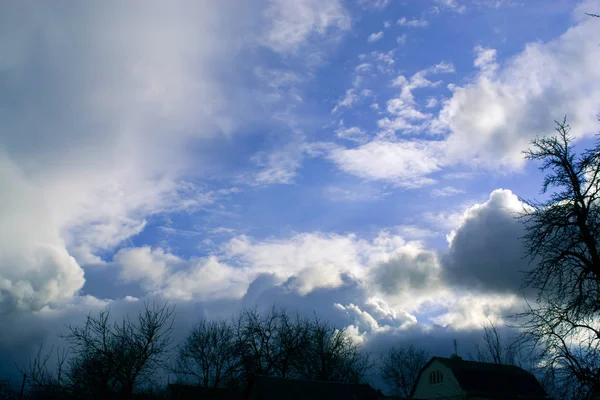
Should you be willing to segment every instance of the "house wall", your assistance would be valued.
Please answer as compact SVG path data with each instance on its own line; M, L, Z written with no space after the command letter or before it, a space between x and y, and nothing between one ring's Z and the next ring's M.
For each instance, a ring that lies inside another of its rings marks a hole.
M438 360L434 360L422 373L414 391L413 399L427 399L462 400L467 398L450 369L446 367L440 362ZM440 371L443 375L443 383L431 385L429 379L430 372L434 371Z

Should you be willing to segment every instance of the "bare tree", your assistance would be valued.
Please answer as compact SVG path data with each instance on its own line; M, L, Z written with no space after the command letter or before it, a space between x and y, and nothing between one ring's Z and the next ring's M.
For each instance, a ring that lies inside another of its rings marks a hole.
M16 400L17 398L17 394L10 382L11 381L5 380L0 380L0 400Z
M65 368L67 364L68 350L53 347L46 353L43 352L43 344L41 344L35 357L30 360L29 365L19 368L20 372L24 374L32 392L38 394L42 393L56 398L69 393L68 377L66 377ZM53 365L48 365L51 361Z
M238 367L238 361L235 351L235 338L232 326L226 321L209 321L202 319L192 330L182 344L178 348L178 353L175 365L172 369L177 375L195 380L199 385L207 387L222 387L231 381Z
M121 322L109 323L110 310L102 311L96 316L89 314L83 326L68 326L69 333L62 337L70 344L69 351L60 352L56 350L57 361L54 370L48 364L53 352L43 355L41 346L37 355L23 371L27 374L29 383L35 390L49 392L58 392L80 398L107 398L117 393L125 398L131 397L135 388L149 380L153 374L164 362L171 343L170 335L175 310L167 305L160 306L147 304L134 321L126 316Z
M538 300L551 297L563 305L566 313L576 319L583 315L600 311L600 250L598 243L600 232L600 208L598 203L600 192L600 141L594 147L579 154L575 153L570 134L570 128L565 120L556 123L556 136L536 139L532 142L533 148L525 152L526 159L542 161L541 170L546 172L541 193L546 193L552 189L548 200L544 202L526 201L527 207L522 217L526 230L524 240L529 258L534 263L534 268L527 272L525 286L533 287L539 290Z
M202 386L234 386L241 390L247 387L254 374L282 377L354 382L362 380L369 366L368 356L359 351L358 347L345 332L322 322L288 314L285 310L273 308L270 312L261 315L255 310L243 310L238 317L231 322L213 322L201 321L179 347L178 359L173 370L181 376L193 377Z
M543 373L542 382L545 386L556 398L567 399L574 399L594 393L598 393L600 378L600 324L596 316L583 316L576 321L571 320L561 304L548 300L545 304L533 307L529 304L526 313L528 320L521 327L524 331L521 337L522 343L526 344L532 352L537 351L536 358L539 370Z
M257 374L284 377L299 377L299 361L308 349L310 342L310 322L306 319L302 319L297 314L294 319L284 310L278 310L273 308L270 312L262 316L255 310L244 310L234 322L234 329L236 340L236 353L239 359L239 371L243 381L249 379L252 375Z
M309 325L309 339L307 348L303 350L298 361L298 374L305 379L329 381L351 382L356 383L363 381L368 371L372 366L369 355L361 351L359 347L346 332L315 318Z
M538 363L545 367L546 375L552 379L556 387L584 393L600 393L600 387L600 331L597 323L600 310L600 213L599 201L600 191L600 142L580 153L575 152L569 126L565 120L556 123L556 135L552 137L538 138L532 142L532 148L524 153L527 159L541 162L541 169L546 173L541 192L547 194L549 199L543 202L527 201L525 211L521 218L525 224L526 234L523 239L533 268L527 272L524 286L535 288L538 292L535 305L529 304L524 312L516 316L523 320L521 343L529 343L531 352L537 352L540 356Z
M421 370L429 360L429 356L427 352L421 349L416 348L412 345L403 345L399 347L392 347L388 353L381 358L380 365L380 376L393 391L398 395L408 398L412 393L417 382L418 376Z
M269 375L277 375L277 370L276 363L281 357L277 334L279 333L278 325L282 312L274 309L262 317L256 310L243 310L234 322L234 329L236 344L236 350L239 360L240 372L243 380L247 383L253 374Z
M487 323L483 326L484 332L483 339L484 345L474 344L475 352L474 356L470 354L470 358L476 361L481 362L492 363L500 365L513 365L525 368L531 370L532 366L522 350L518 336L506 339L502 338L496 325L492 319L487 318Z

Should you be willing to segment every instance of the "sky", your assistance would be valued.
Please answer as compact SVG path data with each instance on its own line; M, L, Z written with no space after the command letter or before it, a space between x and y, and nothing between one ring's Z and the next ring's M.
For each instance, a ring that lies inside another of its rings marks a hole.
M514 218L522 209L521 199L539 198L542 174L521 155L534 137L552 135L554 121L567 116L579 150L590 144L600 129L600 21L585 14L600 12L598 1L434 0L283 0L42 2L16 1L0 2L0 309L0 372L9 373L43 341L53 343L65 323L80 323L88 312L110 307L116 317L137 311L145 299L167 301L177 306L177 338L201 317L227 319L243 308L268 309L274 304L307 314L315 313L345 329L359 343L372 351L403 342L415 343L442 357L450 355L454 337L468 349L489 317L499 320L523 306L522 271L528 268L520 239L524 227Z

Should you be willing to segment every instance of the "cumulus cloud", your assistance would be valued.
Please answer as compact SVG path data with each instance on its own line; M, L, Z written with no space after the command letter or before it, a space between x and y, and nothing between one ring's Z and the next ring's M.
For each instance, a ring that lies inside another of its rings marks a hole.
M189 167L190 159L184 149L191 140L205 140L232 129L234 121L227 116L225 93L215 73L226 75L225 67L217 70L215 64L232 56L235 48L227 45L215 45L215 37L227 44L238 31L238 25L224 32L218 21L226 15L232 18L244 8L214 7L208 2L190 2L176 7L150 3L141 8L134 3L104 2L100 4L78 4L67 9L46 5L29 8L26 3L2 3L0 13L5 22L1 40L0 70L5 78L0 85L0 101L7 110L0 117L1 124L7 128L0 138L0 162L14 166L0 169L4 201L20 205L10 221L11 230L28 233L19 239L20 246L11 245L7 236L3 237L0 247L13 249L12 272L0 272L5 287L15 296L25 296L33 309L73 294L81 287L84 278L77 263L96 263L102 261L97 254L144 230L147 216L170 210L184 209L202 197L182 182L180 174ZM22 181L20 190L10 190L15 181ZM38 215L35 226L25 215ZM189 193L184 202L181 193ZM10 301L5 293L3 303Z
M13 235L1 234L0 248L9 248L11 271L0 270L3 303L36 309L74 295L84 282L80 266L107 262L100 256L144 230L150 217L163 213L195 210L234 192L204 191L200 185L185 181L193 165L196 180L202 167L202 147L193 145L232 133L238 125L258 118L259 109L243 99L247 92L229 80L241 77L235 57L244 54L244 49L261 43L279 52L291 53L309 38L347 29L350 21L339 1L269 2L264 15L278 17L258 28L251 23L264 7L251 8L227 1L216 3L208 1L190 2L182 0L174 6L151 2L140 8L137 2L107 2L64 8L42 5L32 8L26 3L1 4L3 32L0 39L0 71L4 78L0 84L0 102L6 111L0 117L4 132L0 139L0 163L11 167L0 169L0 189L15 212L8 217ZM257 180L265 182L287 182L296 167L275 154L266 157L265 169ZM288 89L302 78L282 70L258 69L255 76L269 80L273 91ZM128 280L136 277L134 271L127 271ZM147 278L150 284L159 275Z
M586 18L570 28L559 37L546 43L536 42L527 44L522 52L502 63L496 61L496 50L479 46L475 48L476 57L474 64L480 71L468 85L454 87L452 97L445 101L439 117L441 124L451 131L447 141L449 159L469 163L493 164L496 168L499 163L508 167L519 167L524 163L521 152L536 135L545 135L553 132L553 121L566 115L577 136L591 135L597 131L596 117L600 100L600 70L596 67L600 61L600 52L596 38L600 32L600 25L592 18ZM584 13L580 6L574 13Z
M113 257L113 262L117 263L121 268L121 278L126 282L141 282L146 287L151 289L159 286L165 277L171 264L177 263L181 261L178 257L168 253L165 253L163 249L152 249L148 246L144 246L139 248L125 248L118 251Z
M4 195L0 196L0 270L0 310L6 311L13 307L36 311L48 304L56 305L62 301L69 300L84 284L83 271L77 262L65 249L65 243L54 223L52 212L43 201L42 192L27 181L26 177L18 167L9 161L6 155L0 155L0 186Z
M439 287L439 266L436 254L417 247L406 251L387 262L377 266L373 273L374 277L373 280L377 286L384 294L403 295L415 291L422 292L434 290Z
M446 299L445 306L447 311L440 315L431 318L432 322L444 326L450 326L454 329L461 330L467 330L476 329L485 325L487 318L495 318L500 321L503 318L508 318L511 314L522 310L523 305L521 296L513 294L468 294Z
M219 261L216 257L193 257L186 260L167 252L160 248L151 249L148 245L137 248L125 248L116 253L113 260L115 264L120 270L120 277L125 282L135 282L141 284L145 290L169 300L174 300L182 302L208 300L217 300L223 298L241 298L246 291L250 278L244 269L236 269Z
M409 313L419 309L420 304L448 291L441 285L439 264L436 254L426 249L418 242L408 242L400 236L383 231L370 240L351 235L312 233L298 234L289 238L258 240L245 236L237 236L225 243L215 255L207 257L193 257L186 260L159 249L145 247L121 249L115 257L115 265L119 267L122 279L139 283L154 295L183 302L225 299L258 302L259 298L271 304L282 296L288 296L299 304L308 296L330 296L330 306L337 302L345 307L351 303L384 320L395 312L403 322L415 320ZM351 290L353 294L343 295L345 290Z
M443 263L445 279L452 285L488 293L517 293L523 281L523 275L520 271L527 270L528 264L521 239L525 232L523 223L515 218L523 211L523 205L517 197L511 191L499 189L492 192L488 200L484 203L472 206L463 214L460 224L449 236L450 249L443 259Z
M301 234L287 240L271 240L257 243L245 236L235 237L225 247L225 255L234 261L250 268L257 273L271 273L285 280L293 276L297 278L293 284L299 293L306 294L318 287L334 287L339 286L343 283L341 275L347 273L360 277L363 273L363 255L361 249L354 236L347 236L312 234Z
M429 178L428 175L441 169L437 155L441 150L434 142L422 141L402 141L398 142L372 141L359 147L350 149L338 148L331 151L328 156L341 170L365 179L389 181L399 186L408 187L418 187L434 183L433 179Z
M525 162L521 153L536 135L548 135L553 133L553 121L566 115L577 137L589 136L597 131L597 115L600 102L600 71L596 66L600 61L600 52L595 39L600 34L600 27L593 18L577 19L577 23L559 37L546 43L536 42L527 44L523 51L500 63L496 50L480 46L474 48L475 75L464 85L447 85L452 93L451 97L441 102L441 108L437 116L420 108L415 99L413 90L437 86L442 82L431 80L429 74L455 71L451 63L442 63L417 72L409 77L400 74L391 83L401 89L398 95L388 99L386 106L387 115L377 121L380 131L376 139L355 149L342 150L336 149L330 157L343 170L365 179L402 181L402 186L417 187L433 182L431 174L446 166L461 165L503 168L508 171L521 168ZM397 141L396 132L412 135L424 132L444 136L442 140L420 142L415 167L403 173L393 168L402 162L391 160L385 169L377 158L368 157L395 153L399 156L409 158L404 149L415 145ZM436 99L430 98L424 106L429 111L440 105ZM589 12L589 5L585 2L573 12L577 15ZM439 145L439 151L422 151Z

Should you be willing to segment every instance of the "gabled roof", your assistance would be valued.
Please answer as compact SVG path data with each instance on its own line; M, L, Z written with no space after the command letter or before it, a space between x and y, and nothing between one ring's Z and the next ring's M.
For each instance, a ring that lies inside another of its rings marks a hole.
M335 382L303 380L270 377L261 375L256 375L252 380L250 393L257 396L253 398L260 400L303 400L307 399L314 400L334 400L338 399L351 400L377 400L380 393L367 384L358 384Z
M517 366L511 365L503 365L462 360L458 358L453 358L433 357L425 366L419 375L419 380L422 372L434 361L437 360L451 370L463 390L470 396L481 396L490 397L496 399L550 399L534 375Z

